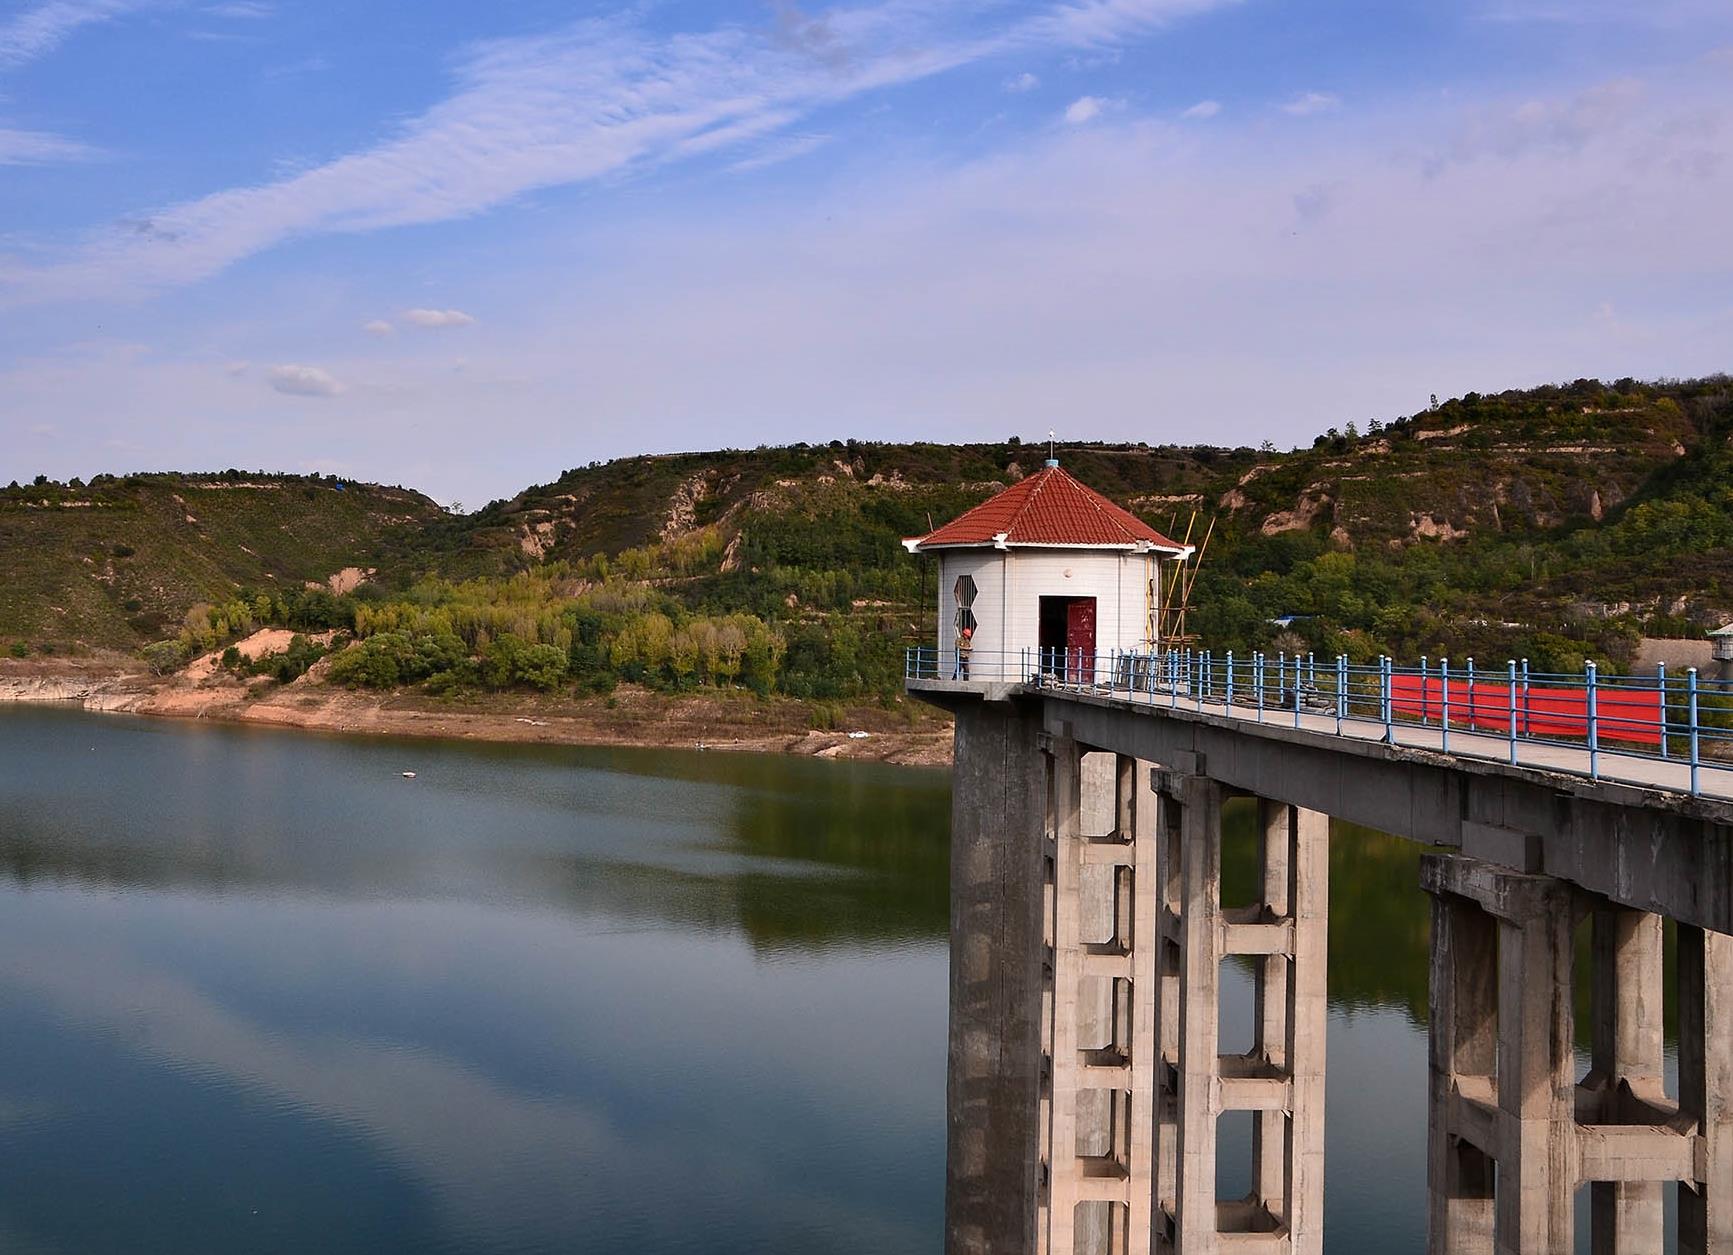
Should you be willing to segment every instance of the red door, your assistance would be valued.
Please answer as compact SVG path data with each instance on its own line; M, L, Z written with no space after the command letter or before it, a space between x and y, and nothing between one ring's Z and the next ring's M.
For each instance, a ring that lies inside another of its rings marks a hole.
M1096 600L1092 598L1075 598L1067 604L1066 635L1066 649L1069 664L1066 669L1073 682L1086 682L1093 676L1096 641Z

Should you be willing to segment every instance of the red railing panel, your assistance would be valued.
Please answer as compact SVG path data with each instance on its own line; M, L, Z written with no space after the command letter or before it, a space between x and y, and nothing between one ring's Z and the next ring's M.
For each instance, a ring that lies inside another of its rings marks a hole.
M1516 704L1516 727L1519 736L1588 738L1588 688L1530 686L1526 691L1519 685ZM1600 739L1659 747L1663 736L1661 693L1657 691L1596 688L1597 733ZM1451 726L1508 734L1512 709L1508 684L1491 677L1470 687L1466 680L1449 680L1449 712ZM1438 722L1443 716L1444 681L1439 677L1396 674L1391 679L1391 701L1396 717Z

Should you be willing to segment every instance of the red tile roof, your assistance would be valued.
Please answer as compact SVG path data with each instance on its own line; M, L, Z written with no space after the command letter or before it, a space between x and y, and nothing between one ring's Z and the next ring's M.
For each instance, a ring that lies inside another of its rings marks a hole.
M1186 550L1056 466L1050 466L1021 481L926 536L910 541L911 548L992 545L1002 536L1006 545L1131 547L1142 543L1178 554Z

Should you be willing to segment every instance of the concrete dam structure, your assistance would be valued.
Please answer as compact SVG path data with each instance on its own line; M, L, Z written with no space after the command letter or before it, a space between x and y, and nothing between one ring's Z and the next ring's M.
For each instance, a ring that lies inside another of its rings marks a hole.
M1195 677L1156 658L1112 660L1061 675L1025 659L991 679L935 675L913 656L908 691L955 714L946 1229L950 1255L1051 1255L1322 1251L1329 822L1342 819L1432 847L1421 865L1431 904L1428 1250L1438 1254L1562 1255L1575 1249L1574 1194L1588 1183L1593 1251L1625 1255L1663 1250L1665 1183L1677 1182L1676 1248L1687 1255L1733 1255L1733 772L1698 762L1693 706L1690 763L1630 758L1628 774L1593 744L1540 746L1518 759L1513 679L1510 738L1452 730L1451 714L1407 743L1392 733L1386 680L1383 717L1354 718L1341 692L1332 717L1292 698L1292 713L1268 719L1264 694L1206 693ZM1221 905L1222 806L1229 797L1255 798L1261 843L1259 900L1227 910ZM1255 971L1255 1042L1246 1054L1223 1054L1218 1031L1221 963L1235 955ZM1252 1194L1217 1198L1217 1125L1224 1112L1252 1112ZM1588 920L1591 1066L1577 1076L1573 935ZM1663 1013L1678 1015L1678 1084L1670 1097L1663 1080ZM1677 922L1677 971L1669 986L1662 963L1662 920Z

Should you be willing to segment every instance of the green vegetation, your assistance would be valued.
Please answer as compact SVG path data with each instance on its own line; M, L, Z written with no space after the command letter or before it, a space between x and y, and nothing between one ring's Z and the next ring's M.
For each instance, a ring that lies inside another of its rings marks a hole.
M414 491L315 477L229 471L203 475L94 476L88 484L39 482L0 490L0 639L129 650L176 633L188 609L200 602L222 603L244 588L269 589L288 594L350 566L386 570L419 563L411 555L445 518L436 503Z
M0 490L0 563L18 576L0 587L0 639L11 653L103 646L134 650L165 672L262 626L341 634L329 678L357 688L607 690L624 681L671 692L729 686L805 699L822 722L857 700L889 699L900 686L902 647L933 634L931 569L899 544L1037 468L1046 450L1011 441L967 446L849 442L631 459L587 466L461 518L406 490L285 476L144 476ZM1733 610L1733 383L1722 377L1693 381L1596 381L1454 400L1388 423L1344 424L1298 452L1143 445L1068 446L1061 454L1070 472L1177 537L1218 520L1192 599L1191 632L1214 649L1286 648L1351 655L1529 657L1539 669L1628 666L1639 634L1694 634ZM322 587L327 577L350 566L377 573L344 596Z

